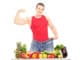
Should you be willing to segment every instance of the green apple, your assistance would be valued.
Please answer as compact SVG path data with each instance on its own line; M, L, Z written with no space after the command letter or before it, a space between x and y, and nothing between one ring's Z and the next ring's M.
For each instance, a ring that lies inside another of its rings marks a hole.
M42 54L43 58L47 58L47 54Z
M63 57L61 53L59 56L58 54L58 58L62 58Z

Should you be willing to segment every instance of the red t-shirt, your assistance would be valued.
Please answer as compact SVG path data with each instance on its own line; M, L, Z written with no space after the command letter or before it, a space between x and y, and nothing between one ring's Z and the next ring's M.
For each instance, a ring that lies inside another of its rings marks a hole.
M45 16L43 15L39 18L34 17L36 16L32 16L31 27L31 28L33 35L33 39L39 41L39 42L43 42L47 40L48 40L48 22Z

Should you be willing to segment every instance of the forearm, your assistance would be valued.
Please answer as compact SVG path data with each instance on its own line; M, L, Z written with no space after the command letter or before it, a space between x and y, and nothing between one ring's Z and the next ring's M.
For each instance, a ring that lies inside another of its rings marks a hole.
M54 39L58 39L58 33L55 27L52 27L51 29L54 35Z
M15 18L14 17L14 22L15 24L19 24L20 23L19 12L17 12Z

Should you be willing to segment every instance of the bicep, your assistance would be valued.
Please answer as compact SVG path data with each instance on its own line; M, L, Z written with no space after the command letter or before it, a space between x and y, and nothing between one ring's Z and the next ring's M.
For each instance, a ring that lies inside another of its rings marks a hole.
M54 28L54 24L52 23L51 19L47 17L48 22L48 26L52 29Z
M30 22L29 18L26 18L22 19L24 18L20 19L22 18L15 20L15 23L19 25L30 24Z

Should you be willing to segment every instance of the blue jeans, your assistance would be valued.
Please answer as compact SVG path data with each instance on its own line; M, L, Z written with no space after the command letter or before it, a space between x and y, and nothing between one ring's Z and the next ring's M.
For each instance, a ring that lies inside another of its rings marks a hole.
M37 40L33 40L31 44L31 49L30 47L31 52L40 52L44 51L53 52L53 39L51 38L46 41L42 43L40 42L35 41Z

